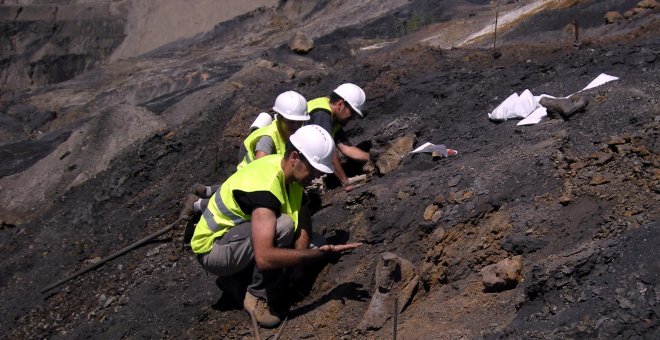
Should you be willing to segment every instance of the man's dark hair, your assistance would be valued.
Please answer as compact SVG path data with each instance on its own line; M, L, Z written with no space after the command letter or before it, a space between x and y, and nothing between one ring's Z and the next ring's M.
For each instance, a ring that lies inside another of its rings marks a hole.
M344 100L343 98L334 92L332 92L329 97L331 103L334 103L340 100Z
M294 151L296 151L301 159L305 162L307 162L307 160L305 156L289 141L287 141L285 149L284 158L288 158L290 154Z
M353 114L356 114L355 110L353 108L349 103L348 101L347 101L343 98L333 91L329 97L330 99L330 103L334 104L335 103L340 100L344 101L345 104Z
M292 152L294 151L298 152L302 157L302 155L296 147L289 141L287 141L285 148L284 158L288 158L291 153Z

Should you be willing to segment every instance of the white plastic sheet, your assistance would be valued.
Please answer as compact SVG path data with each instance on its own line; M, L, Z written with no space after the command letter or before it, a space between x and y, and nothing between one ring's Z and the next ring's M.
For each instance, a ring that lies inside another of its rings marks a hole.
M583 89L579 92L599 86L606 83L610 81L616 80L620 79L618 77L612 76L605 74L601 74L596 78Z
M541 121L547 114L547 109L538 103L542 97L546 97L557 98L546 94L535 96L527 89L520 95L514 93L506 99L488 115L489 119L496 121L505 121L509 119L523 118L517 125L534 125ZM589 89L596 87L611 81L619 79L618 77L612 76L605 74L601 74L593 80L584 88L576 93ZM561 98L568 98L574 94Z
M436 145L429 142L426 142L414 150L409 153L421 153L444 152L446 153L446 146L441 144L440 145Z
M448 157L448 149L444 144L440 144L436 145L429 142L427 142L410 152L411 153L431 153L436 152L440 154L445 157ZM452 151L452 155L454 155L458 153L458 151L454 150Z
M534 111L525 118L522 120L517 124L518 126L529 125L533 125L539 123L542 119L543 117L547 116L547 109L544 107L539 105Z

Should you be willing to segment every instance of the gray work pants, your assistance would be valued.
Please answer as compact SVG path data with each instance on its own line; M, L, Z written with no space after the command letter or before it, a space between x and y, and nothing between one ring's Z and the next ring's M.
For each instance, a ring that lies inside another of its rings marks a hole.
M284 269L262 271L255 266L251 238L251 222L246 222L231 228L222 238L216 239L210 253L198 255L198 259L207 272L219 276L219 280L225 281L240 280L236 275L250 266L254 266L251 281L246 289L255 296L269 300L276 298L274 294L281 290L281 285L285 283L285 273ZM283 214L277 219L276 230L276 238L275 243L278 248L291 248L294 240L294 223L288 215Z

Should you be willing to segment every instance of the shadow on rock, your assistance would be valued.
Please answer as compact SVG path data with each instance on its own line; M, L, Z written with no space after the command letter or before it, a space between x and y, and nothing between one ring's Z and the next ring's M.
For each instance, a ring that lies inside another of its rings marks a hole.
M360 301L362 302L366 301L369 296L368 290L362 289L362 285L354 282L347 282L339 285L327 293L316 300L290 311L289 316L293 318L307 313L332 300L341 300L342 302L348 300Z

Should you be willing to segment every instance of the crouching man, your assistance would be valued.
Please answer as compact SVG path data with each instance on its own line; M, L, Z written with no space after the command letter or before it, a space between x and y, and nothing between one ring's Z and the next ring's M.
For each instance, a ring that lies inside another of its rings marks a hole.
M302 216L303 188L323 173L333 173L334 143L332 137L322 128L316 125L309 125L301 128L291 135L284 155L269 155L255 160L227 179L212 197L197 226L191 242L192 249L198 255L198 259L207 272L219 276L218 282L222 287L235 286L236 281L240 281L240 274L253 267L243 302L245 310L254 314L259 324L264 327L275 327L281 320L272 307L272 301L282 290L282 282L286 280L285 268L304 265L320 260L329 252L338 252L359 247L360 243L341 245L325 245L310 248L311 226L307 224L310 219Z

